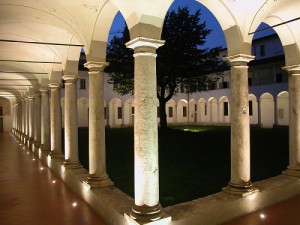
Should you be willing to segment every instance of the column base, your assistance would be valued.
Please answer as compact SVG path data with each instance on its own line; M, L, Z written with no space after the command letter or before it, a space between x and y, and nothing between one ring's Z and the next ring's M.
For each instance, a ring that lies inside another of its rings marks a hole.
M49 152L50 151L48 146L42 145L40 145L39 150L43 152Z
M155 222L156 221L163 219L163 217L162 208L160 204L158 204L154 206L145 206L147 205L140 206L134 205L130 214L128 217L130 217L132 222L136 222L131 224L151 224Z
M234 184L230 182L229 182L227 187L223 188L222 190L230 194L241 196L241 197L245 197L254 193L259 192L259 190L258 189L253 187L251 182L248 182L240 184Z
M63 153L59 153L55 152L52 150L49 155L51 158L51 159L56 158L64 158L64 154Z
M65 169L78 169L82 168L82 166L79 161L73 162L67 160L66 159L63 163L62 167Z
M102 177L90 176L86 178L88 179L82 182L89 187L91 189L101 188L104 187L113 186L114 184L109 178L107 175L104 177Z
M283 174L294 177L296 177L300 178L300 167L298 166L299 167L295 166L297 167L288 167L286 171L283 171Z

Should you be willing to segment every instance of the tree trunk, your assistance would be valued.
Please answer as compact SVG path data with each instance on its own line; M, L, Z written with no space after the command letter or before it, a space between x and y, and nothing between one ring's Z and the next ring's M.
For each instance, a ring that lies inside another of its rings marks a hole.
M166 107L166 102L163 100L159 99L159 107L160 121L160 125L161 129L165 129L169 128L167 126L167 122Z

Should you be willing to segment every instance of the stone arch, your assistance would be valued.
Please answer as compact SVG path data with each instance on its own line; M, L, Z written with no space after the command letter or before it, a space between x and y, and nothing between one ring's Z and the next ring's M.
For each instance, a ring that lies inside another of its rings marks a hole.
M219 122L222 123L229 123L230 121L230 109L229 100L227 96L222 96L219 100Z
M78 99L77 100L77 104L78 122L78 127L88 127L89 121L89 114L88 116L89 110L89 102L87 98L82 97Z
M289 94L287 91L283 91L278 94L276 100L276 113L277 125L289 125Z
M200 123L204 123L207 122L207 104L205 99L204 98L200 98L198 101L198 120Z
M208 122L213 123L217 123L218 121L218 106L216 98L212 97L209 100L208 98L207 112L208 118Z
M188 102L184 99L180 99L177 104L177 123L188 123Z
M274 124L275 120L274 115L274 100L273 96L269 93L265 93L260 96L260 123L261 127L266 128L272 128Z
M198 121L197 122L198 107L196 103L195 99L191 99L189 100L188 111L188 115L189 113L188 123L191 124L197 123Z
M166 104L167 121L168 124L173 124L177 122L176 107L176 102L172 99L170 99Z
M124 125L133 126L134 122L134 102L133 98L128 98L124 103Z
M254 94L250 94L248 95L249 105L249 118L250 124L258 124L259 119L258 116L258 104L256 96Z
M121 126L123 122L123 118L122 111L123 113L122 103L120 99L118 98L113 98L109 103L109 125L112 127L121 127Z

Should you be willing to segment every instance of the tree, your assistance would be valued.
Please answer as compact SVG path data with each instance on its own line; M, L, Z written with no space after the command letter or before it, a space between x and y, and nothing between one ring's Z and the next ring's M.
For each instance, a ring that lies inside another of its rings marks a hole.
M182 90L187 93L194 93L200 91L205 91L214 86L217 80L212 74L222 73L226 67L222 60L218 57L221 47L211 48L213 49L201 48L204 44L207 36L212 31L206 28L206 22L200 22L201 10L197 10L194 14L190 14L188 7L178 8L177 12L173 11L167 13L162 32L162 40L165 40L165 44L157 50L157 97L159 101L160 122L161 128L167 128L166 103L177 93ZM126 48L125 43L130 40L128 28L125 26L121 36L115 36L108 45L107 54L107 59L110 63L106 70L110 75L109 83L114 84L114 91L121 95L133 93L133 81L134 62L132 49Z

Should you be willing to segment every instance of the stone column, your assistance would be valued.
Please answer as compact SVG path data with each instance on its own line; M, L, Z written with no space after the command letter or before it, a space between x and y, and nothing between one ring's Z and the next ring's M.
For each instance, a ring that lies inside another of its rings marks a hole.
M51 92L50 107L50 115L51 139L50 137L51 145L51 156L58 157L63 157L62 148L62 142L61 138L62 134L61 135L62 129L62 125L61 116L62 118L61 112L60 95L60 91L61 87L59 83L50 83L49 86Z
M28 126L29 124L28 128L29 144L30 148L32 146L34 139L34 95L29 95L28 98Z
M300 177L300 65L296 65L294 66L290 66L283 68L288 71L289 75L288 83L289 87L289 144L289 165L286 174L291 176Z
M25 142L26 130L26 100L25 97L22 101L22 140L23 144Z
M76 82L78 78L74 76L70 75L66 75L62 77L65 81L65 119L64 123L65 151L65 157L64 168L80 168L81 166L79 162L78 155L78 135L77 112L77 91Z
M35 118L34 119L34 144L35 148L39 149L41 142L41 99L40 92L39 92L35 94L34 103Z
M109 186L114 184L109 178L106 172L106 155L105 138L104 103L104 76L103 72L104 68L109 64L105 62L92 62L90 61L85 64L85 67L89 69L89 175L86 182L91 188L95 188Z
M163 45L164 41L140 37L130 41L126 44L128 48L134 49L135 64L134 79L134 103L135 107L134 128L134 158L135 204L132 209L130 216L137 221L144 222L149 222L155 220L160 219L162 214L162 209L159 200L159 179L158 156L158 136L157 115L156 70L156 49Z
M25 134L24 143L26 146L29 139L29 100L27 96L25 99L25 122L24 120L25 124Z
M42 88L40 89L41 95L41 144L40 149L44 151L49 151L50 149L49 136L50 138L50 127L49 108L49 103L48 88Z
M245 195L249 194L255 191L250 180L250 133L248 97L248 62L254 59L254 56L239 54L225 58L231 65L231 108L230 106L231 114L231 180L225 190L232 194Z

